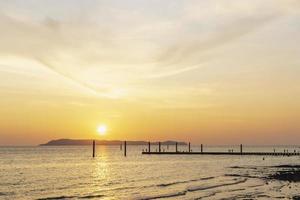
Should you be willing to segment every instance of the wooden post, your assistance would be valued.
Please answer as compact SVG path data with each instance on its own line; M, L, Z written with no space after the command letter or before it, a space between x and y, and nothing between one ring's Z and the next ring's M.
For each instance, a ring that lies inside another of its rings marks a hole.
M178 143L176 141L175 147L175 151L178 152Z
M201 153L203 153L203 144L201 144Z
M95 157L95 140L93 140L93 149L92 147L93 151L93 157Z
M127 153L126 151L127 151L126 147L127 149L127 145L125 140L124 142L124 154L125 158Z
M148 145L148 151L150 154L151 150L151 145L149 140Z
M189 151L190 152L191 152L190 143L190 141L188 145Z
M241 156L243 153L243 146L244 145L240 144L240 150Z
M122 142L120 145L120 150L122 150Z
M159 142L159 152L161 152L161 142Z

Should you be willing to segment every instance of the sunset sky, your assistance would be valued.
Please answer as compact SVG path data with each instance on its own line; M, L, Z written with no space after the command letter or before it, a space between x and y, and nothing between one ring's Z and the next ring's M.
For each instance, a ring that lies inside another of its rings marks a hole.
M102 0L2 0L0 7L0 145L34 145L61 138L88 139L166 140L170 139L209 144L299 144L300 138L300 0L294 0ZM106 136L97 135L97 126L105 124L108 128Z

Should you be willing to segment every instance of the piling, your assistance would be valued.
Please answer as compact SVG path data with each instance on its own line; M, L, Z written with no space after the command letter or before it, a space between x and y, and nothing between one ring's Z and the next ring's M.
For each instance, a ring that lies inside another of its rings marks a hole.
M188 147L190 153L191 151L191 147L190 149L191 146L190 145L190 141L188 145L189 145Z
M201 144L201 153L203 153L203 144Z
M149 140L148 145L148 152L151 152L151 145Z
M159 152L161 152L161 142L159 142Z
M93 151L93 157L95 157L95 140L93 140L93 149L92 147Z
M240 144L240 150L241 156L243 153L243 146L244 145Z
M120 151L122 151L122 142L120 145Z
M127 149L127 145L125 140L124 142L124 155L126 158L127 151L126 153Z
M178 143L176 141L175 147L175 151L178 152Z

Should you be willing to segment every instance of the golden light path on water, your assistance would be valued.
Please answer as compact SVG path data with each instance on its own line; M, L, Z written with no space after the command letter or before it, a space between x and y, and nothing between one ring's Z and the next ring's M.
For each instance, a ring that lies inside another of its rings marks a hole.
M111 171L110 171L108 155L106 146L102 146L98 145L97 148L97 152L99 152L99 156L98 154L97 156L94 163L94 168L93 175L95 182L97 182L103 180L109 180L111 175Z

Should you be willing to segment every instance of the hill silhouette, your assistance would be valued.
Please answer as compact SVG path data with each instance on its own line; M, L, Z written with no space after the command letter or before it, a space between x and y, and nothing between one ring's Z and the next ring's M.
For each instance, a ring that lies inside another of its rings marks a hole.
M40 146L53 146L72 145L91 145L93 140L91 139L58 139L56 140L52 140L44 144L40 144ZM117 140L95 140L96 144L99 145L119 145L123 143L125 141ZM127 145L147 145L148 143L148 141L127 141ZM176 141L173 141L169 140L167 141L163 141L162 140L161 145L175 145ZM184 142L179 142L178 140L178 145L188 145ZM151 144L158 144L158 142L151 142Z

